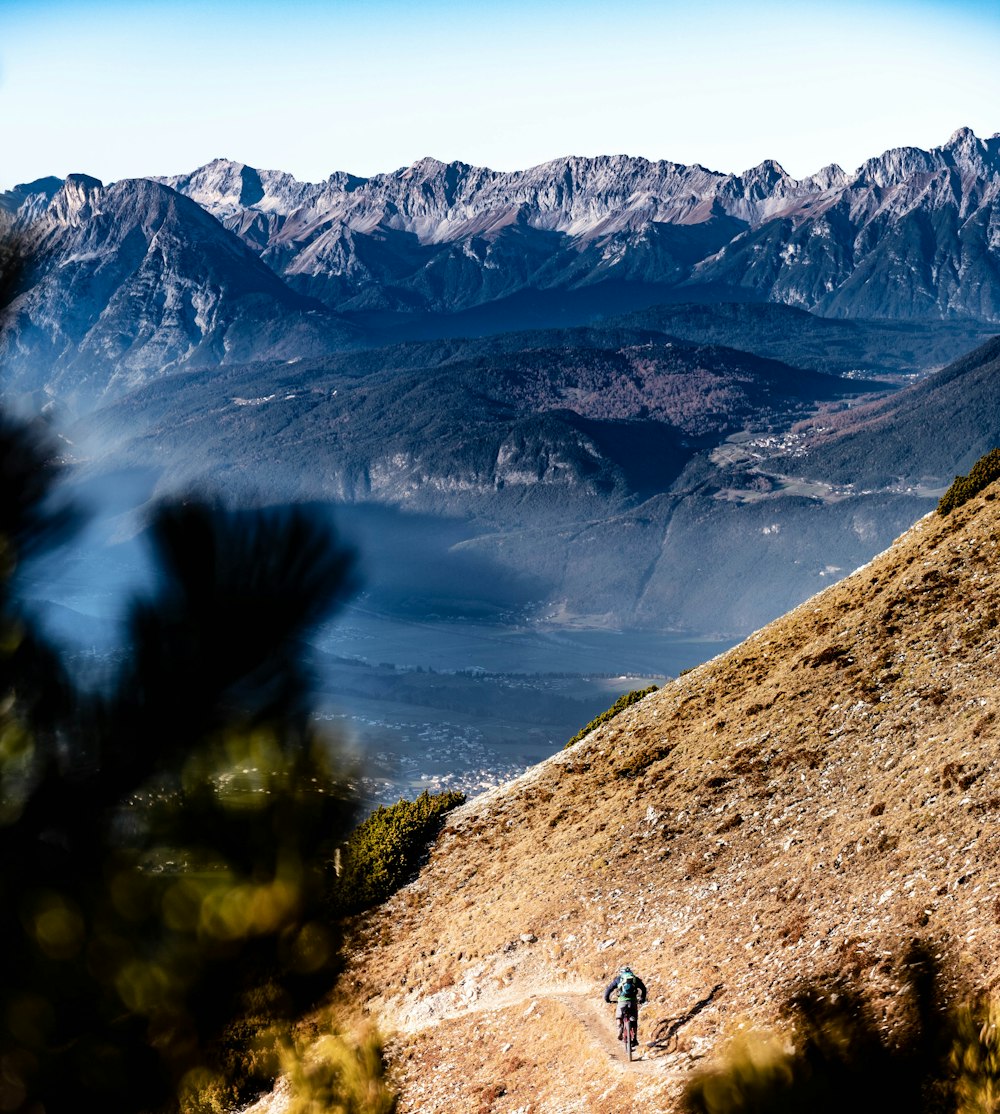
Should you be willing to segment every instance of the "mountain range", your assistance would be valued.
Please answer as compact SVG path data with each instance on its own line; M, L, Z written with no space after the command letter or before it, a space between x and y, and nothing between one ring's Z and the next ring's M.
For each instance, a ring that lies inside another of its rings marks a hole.
M941 148L892 150L848 174L835 166L797 182L771 162L739 176L633 158L564 159L512 174L429 160L367 179L340 173L317 185L220 159L184 176L102 183L83 174L40 180L0 195L0 215L32 257L0 329L0 374L7 398L54 415L74 461L114 476L141 470L156 491L208 478L231 495L341 503L376 515L392 562L416 517L441 523L440 546L411 563L450 571L456 599L499 613L565 623L741 636L872 557L919 516L955 473L998 442L991 338L1000 328L1000 142L960 129ZM391 606L432 607L417 571Z
M317 185L221 158L186 175L103 184L84 174L42 179L0 194L0 212L29 242L36 261L11 309L0 355L8 390L78 398L81 407L168 370L266 357L295 358L410 337L497 332L528 325L574 324L613 312L665 302L766 302L798 307L826 317L911 322L997 323L1000 311L1000 136L982 140L963 127L940 147L891 149L849 173L834 165L798 181L771 160L739 175L625 156L560 159L523 171L505 173L430 159L367 179L339 172Z
M868 160L851 175L834 164L803 180L794 180L771 159L737 176L669 162L627 157L566 158L510 174L428 158L398 171L363 179L340 173L315 186L220 159L187 175L161 179L203 206L254 249L295 288L337 308L452 311L493 301L526 289L576 289L611 280L682 289L684 301L726 290L730 298L787 303L831 316L1000 319L996 258L1000 195L1000 135L982 141L965 127L932 151L903 147Z

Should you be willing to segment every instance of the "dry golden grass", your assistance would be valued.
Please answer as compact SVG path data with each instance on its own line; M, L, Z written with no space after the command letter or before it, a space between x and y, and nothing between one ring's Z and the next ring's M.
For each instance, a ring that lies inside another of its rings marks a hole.
M638 1087L652 1109L670 1109L683 1076L728 1035L771 1024L786 990L798 980L845 969L865 974L882 1024L892 1026L901 947L914 935L928 939L951 960L951 988L1000 985L999 766L995 760L1000 708L1000 504L994 487L943 519L928 515L885 554L720 657L683 676L506 787L478 798L452 814L419 878L371 917L356 941L344 985L363 998L384 1029L406 1033L391 1045L405 1110L477 1109L443 1104L429 1050L448 1039L459 1076L485 1088L474 1101L497 1110L602 1110L600 1076L611 1086L620 1073L592 1026L572 1016L554 1038L519 1053L526 1062L501 1080L502 1043L475 1038L486 1008L518 1013L533 996L558 996L566 986L591 989L595 1001L620 962L631 961L650 986L646 1036L657 1022L680 1017L720 983L719 995L678 1032L679 1047L653 1049ZM601 1067L584 1106L567 1071L551 1081L551 1044Z
M431 1114L465 1110L473 1114L509 1114L523 1108L528 1097L534 1109L551 1109L566 1100L567 1081L573 1081L575 1109L612 1113L638 1098L637 1074L624 1061L610 1066L605 1048L579 1040L577 1020L563 1002L540 1000L478 1013L471 1029L464 1021L452 1020L397 1039L390 1048L394 1066L394 1079L402 1092L399 1114ZM607 1032L613 1033L609 1019Z

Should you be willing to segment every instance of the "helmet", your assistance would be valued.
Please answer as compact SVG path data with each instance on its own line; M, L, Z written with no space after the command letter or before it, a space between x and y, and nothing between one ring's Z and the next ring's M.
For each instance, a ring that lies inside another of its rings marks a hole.
M629 965L625 965L620 968L620 975L632 975L633 971Z

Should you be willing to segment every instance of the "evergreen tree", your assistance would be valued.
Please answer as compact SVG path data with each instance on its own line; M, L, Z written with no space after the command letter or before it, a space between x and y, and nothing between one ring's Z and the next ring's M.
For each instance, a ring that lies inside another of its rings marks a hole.
M131 606L123 665L97 694L78 692L18 601L19 573L28 558L67 541L75 516L59 495L60 472L54 440L43 428L0 413L0 1090L4 1111L169 1111L198 1106L191 1096L211 1092L232 1103L264 1085L278 1067L283 1028L330 985L338 954L338 931L324 907L328 863L355 823L356 805L331 741L317 732L311 717L313 691L303 641L353 589L353 558L328 523L302 509L238 511L199 497L160 504L149 530L159 570L158 588ZM0 296L16 288L17 251L0 252Z

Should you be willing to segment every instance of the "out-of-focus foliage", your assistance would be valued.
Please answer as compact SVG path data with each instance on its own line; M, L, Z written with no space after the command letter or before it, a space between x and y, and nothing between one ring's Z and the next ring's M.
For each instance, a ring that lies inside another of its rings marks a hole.
M197 1072L187 1076L180 1104L185 1114L231 1114L245 1097L239 1085L240 1081L281 1075L283 1108L289 1114L391 1114L397 1100L385 1077L382 1041L375 1029L365 1024L356 1032L342 1031L335 1027L324 1033L311 1026L299 1027L274 1022L274 1004L269 993L259 994L257 1003L247 1002L247 1013L227 1032L220 1064L222 1070Z
M284 1065L290 1082L291 1097L287 1109L290 1114L390 1114L395 1108L395 1096L384 1079L382 1045L376 1031L368 1029L355 1036L335 1032L324 1035L306 1045L300 1040L286 1050Z
M455 790L434 794L425 791L414 801L401 800L392 806L381 806L365 819L352 834L339 857L340 869L332 888L333 899L337 907L352 911L359 911L383 902L414 873L430 839L435 835L446 812L464 802L465 795Z
M958 1008L945 1009L941 999L941 971L929 951L918 945L906 957L910 983L901 990L906 1008L891 1036L877 1020L862 991L845 978L808 987L788 1003L789 1030L786 1037L747 1038L734 1044L720 1066L699 1074L686 1089L682 1105L687 1114L850 1114L995 1114L1000 1108L1000 1007L995 999L981 994Z
M943 517L972 498L1000 477L1000 448L995 448L978 460L967 475L956 477L939 501L937 511Z
M125 663L99 696L73 691L57 660L17 605L17 572L25 557L63 540L69 517L56 500L56 453L37 429L0 416L0 1080L0 1110L172 1111L188 1096L211 1092L240 1101L268 1082L279 1066L292 1019L331 985L340 937L326 898L327 863L355 824L355 803L331 746L311 724L311 679L304 665L304 638L351 590L352 557L327 524L304 511L236 511L195 499L160 505L153 513L151 534L161 574L157 591L133 605Z
M569 747L583 738L598 727L612 719L620 713L657 689L656 684L640 690L632 690L624 694L609 708L592 720L565 743L565 747Z
M954 1013L954 1036L950 1056L950 1067L954 1076L954 1109L960 1114L994 1114L1000 1110L1000 1002L990 995L980 995Z

